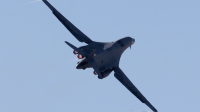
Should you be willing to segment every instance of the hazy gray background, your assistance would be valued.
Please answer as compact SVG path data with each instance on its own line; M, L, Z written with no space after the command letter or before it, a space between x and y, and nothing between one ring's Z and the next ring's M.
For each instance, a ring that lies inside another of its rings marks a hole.
M200 0L115 0L89 0L85 1L75 0L48 0L53 5L67 18L93 40L102 42L113 41L126 36L134 37L136 41L131 50L127 49L122 56L120 66L124 72L149 101L156 107L159 112L195 112L200 111L200 40ZM72 52L73 50L64 43L65 39L77 46L86 45L83 43L79 43L54 16L44 3L40 2L33 4L26 4L32 0L1 0L0 3L0 97L0 112L132 112L151 111L148 107L142 103L134 96L119 82L114 77L112 72L108 78L100 80L92 73L93 69L80 70L76 70L76 64L78 60Z

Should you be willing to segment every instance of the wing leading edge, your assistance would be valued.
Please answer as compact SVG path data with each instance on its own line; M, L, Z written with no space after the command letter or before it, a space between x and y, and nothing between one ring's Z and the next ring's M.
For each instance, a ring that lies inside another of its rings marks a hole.
M87 43L88 44L92 42L92 40L83 33L76 27L68 20L59 12L46 0L42 0L50 9L52 12L63 25L68 29L71 33L78 41Z
M141 93L133 84L123 72L119 67L115 67L117 68L114 68L115 74L114 75L127 89L133 94L143 103L144 103L155 112L157 112L157 111L151 104Z

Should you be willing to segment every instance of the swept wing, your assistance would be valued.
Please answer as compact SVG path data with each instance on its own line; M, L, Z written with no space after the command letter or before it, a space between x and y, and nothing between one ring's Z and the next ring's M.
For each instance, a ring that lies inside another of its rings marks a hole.
M76 27L68 20L59 12L46 0L42 0L50 9L52 12L63 25L68 29L71 33L78 41L87 43L88 44L92 42L92 40L83 33Z
M157 112L157 111L151 104L141 93L133 84L123 72L119 67L115 67L117 68L114 68L115 74L114 75L127 89L133 94L143 103L144 103L155 112Z

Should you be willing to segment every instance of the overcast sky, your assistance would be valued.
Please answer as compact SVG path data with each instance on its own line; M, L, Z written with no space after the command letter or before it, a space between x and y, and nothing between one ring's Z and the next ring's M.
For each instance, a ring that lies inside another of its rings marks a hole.
M117 40L126 36L130 36L136 40L131 49L127 49L122 56L120 62L120 67L133 83L154 106L160 112L196 112L200 111L200 32L200 0L115 0L101 0L97 1L91 0L84 1L76 0L48 0L54 6L67 18L82 31L94 41L109 42ZM71 48L64 43L66 40L78 47L86 44L77 41L57 19L51 12L45 4L41 2L32 3L32 0L0 0L0 86L0 112L151 112L149 108L128 91L112 74L106 78L100 81L93 73L93 69L79 70L75 68L78 61Z

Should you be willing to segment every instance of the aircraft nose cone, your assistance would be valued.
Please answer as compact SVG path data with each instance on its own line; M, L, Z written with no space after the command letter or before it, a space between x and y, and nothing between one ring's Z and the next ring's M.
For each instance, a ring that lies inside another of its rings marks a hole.
M135 39L133 37L132 40L132 44L135 43Z

